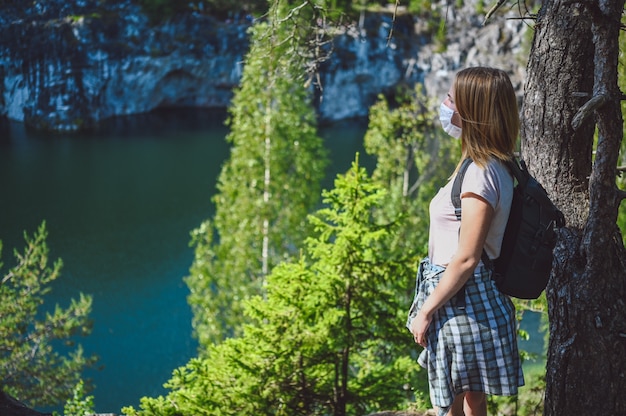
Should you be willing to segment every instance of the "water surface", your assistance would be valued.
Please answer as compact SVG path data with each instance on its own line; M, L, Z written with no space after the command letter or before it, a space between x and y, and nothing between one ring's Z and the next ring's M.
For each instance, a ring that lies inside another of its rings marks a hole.
M80 341L86 353L99 355L99 368L85 373L96 385L94 393L97 411L118 413L123 405L138 405L140 397L165 394L162 384L168 380L173 369L184 364L195 355L197 344L192 336L191 313L186 301L188 290L183 281L193 260L193 252L189 245L189 232L213 214L212 197L220 170L229 153L224 122L226 114L222 111L176 110L115 119L104 123L97 131L78 135L54 135L28 134L21 123L0 122L0 238L3 242L4 270L13 263L12 248L23 249L23 232L33 233L42 221L46 220L51 259L62 258L64 265L61 276L54 284L47 306L57 303L64 307L81 292L93 295L93 333ZM323 186L330 187L337 172L347 171L361 145L365 124L361 121L334 124L319 131L329 148L332 164Z

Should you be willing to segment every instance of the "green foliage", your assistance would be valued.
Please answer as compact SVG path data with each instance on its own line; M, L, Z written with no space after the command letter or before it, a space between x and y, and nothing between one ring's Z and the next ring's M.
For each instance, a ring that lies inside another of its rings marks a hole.
M460 153L460 142L442 134L442 130L435 124L437 101L429 100L423 93L422 86L418 84L412 92L398 94L396 108L391 108L390 103L383 96L370 110L370 122L364 139L366 152L376 157L377 165L372 177L389 190L388 204L378 214L389 219L403 212L409 216L404 227L397 235L396 247L425 256L427 251L429 215L428 208L430 200L439 188L444 185L447 177L453 170Z
M310 33L312 14L306 7L296 14L283 11L281 3L272 8L270 23L258 23L251 29L251 50L247 55L240 87L235 93L230 109L230 132L227 139L232 145L231 154L218 179L218 192L214 198L216 211L214 219L204 223L191 234L196 256L187 281L191 293L188 299L194 314L194 328L201 345L206 346L238 333L243 317L243 299L262 293L265 277L277 263L298 252L307 233L306 216L318 201L327 158L322 140L317 136L315 112L311 104L310 90L305 86L304 74L305 46Z
M520 388L518 396L502 397L489 397L489 404L490 414L509 415L535 415L542 414L544 402L545 382L545 361L543 357L538 357L524 350L520 350L520 355L524 368L525 387ZM541 317L540 333L535 336L544 335L544 354L547 347L549 334L548 328L547 300L544 292L538 299L526 300L511 298L516 308L517 321L521 323L526 313L531 312L539 313ZM518 339L525 340L530 339L531 335L518 327Z
M431 13L432 5L432 0L410 0L408 3L408 10L409 12L419 16L422 16L426 14Z
M268 5L268 0L246 0L242 1L220 0L195 0L191 1L169 0L135 0L152 21L156 23L164 21L182 12L200 12L226 18L233 15L242 15L248 13L255 15L262 15L267 11Z
M64 416L86 416L95 414L94 405L94 396L85 396L85 388L83 380L80 380L74 388L72 397L67 401L64 407Z
M256 296L246 303L246 322L243 335L209 347L205 358L191 360L187 365L176 370L166 386L171 392L165 397L141 399L140 410L123 408L126 415L309 415L316 414L339 415L361 415L384 409L406 408L415 398L409 386L419 386L418 394L420 401L425 401L424 374L415 362L415 348L404 326L415 261L392 247L396 230L402 226L401 222L379 223L374 214L386 202L388 194L381 186L373 183L364 170L355 165L349 173L336 179L335 189L324 194L325 207L309 218L315 229L298 261L278 265L267 278L265 296Z
M53 313L48 312L44 314L40 309L44 302L44 297L50 290L50 284L59 277L62 265L61 260L57 260L50 268L48 264L47 232L44 222L32 237L25 234L26 246L22 254L15 251L16 265L5 274L0 284L0 372L1 388L10 395L33 406L57 405L67 400L73 388L80 381L80 374L83 368L94 363L96 358L86 358L80 345L75 346L73 341L76 336L89 334L91 329L88 317L91 310L92 297L81 294L78 300L72 299L70 306L65 310L56 305ZM68 355L63 355L54 348L64 345L63 350L69 350Z
M517 396L492 396L488 397L488 414L508 416L508 415L531 416L543 414L545 389L546 385L545 376L545 366L542 364L529 367L525 367L524 372L525 385L520 388L520 394Z
M544 399L546 386L545 367L544 363L542 363L525 369L525 380L526 384L523 388L522 392L519 396L517 405L518 409L518 413L512 413L510 414L529 415L539 415L543 414L544 404Z

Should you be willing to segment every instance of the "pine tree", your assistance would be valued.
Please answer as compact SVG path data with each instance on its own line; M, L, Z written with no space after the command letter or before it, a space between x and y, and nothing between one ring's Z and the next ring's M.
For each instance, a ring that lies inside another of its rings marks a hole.
M95 362L95 357L84 357L81 345L74 346L76 336L90 334L91 324L88 316L91 310L92 297L81 294L78 300L72 299L69 308L63 309L57 305L52 313L43 314L42 307L45 295L50 291L50 284L60 276L62 262L58 259L51 268L48 264L49 251L46 243L47 233L44 222L32 237L25 234L26 246L22 254L15 250L17 264L5 274L0 283L0 389L21 401L33 406L58 405L69 399L73 389L81 379L81 370ZM74 347L66 356L57 351L59 341L69 347Z
M126 415L290 415L363 415L377 410L406 408L415 399L414 394L425 400L425 385L415 393L407 386L420 386L420 371L414 360L416 349L404 325L410 298L402 295L407 292L407 276L413 276L415 259L393 249L394 234L402 225L401 221L382 223L376 221L376 211L384 206L388 193L368 177L364 169L355 165L347 174L337 178L334 189L324 194L325 207L309 218L315 229L298 261L281 263L267 276L267 295L253 297L247 302L246 321L242 335L210 347L205 358L195 359L177 371L166 385L171 391L166 398L142 398L140 411L130 408L122 409Z

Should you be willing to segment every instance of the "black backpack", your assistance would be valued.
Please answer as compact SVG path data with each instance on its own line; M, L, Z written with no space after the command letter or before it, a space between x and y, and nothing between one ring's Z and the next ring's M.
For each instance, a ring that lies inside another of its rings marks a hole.
M483 249L482 262L493 271L493 277L499 290L504 294L523 299L537 299L546 287L552 268L553 252L556 242L556 228L565 226L565 220L562 212L558 210L549 198L546 191L537 180L530 175L523 159L519 162L511 160L505 163L517 182L514 189L511 209L503 238L500 256L494 260L490 260ZM472 161L470 158L464 160L455 179L451 195L457 219L461 220L461 186L465 172Z

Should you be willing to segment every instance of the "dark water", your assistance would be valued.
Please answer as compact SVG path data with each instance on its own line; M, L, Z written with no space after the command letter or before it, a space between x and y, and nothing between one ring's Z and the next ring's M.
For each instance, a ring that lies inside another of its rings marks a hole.
M191 334L191 312L186 302L187 288L183 281L193 260L193 253L188 244L190 231L214 214L211 200L221 166L228 156L229 148L226 141L225 112L192 110L165 112L112 120L95 132L78 136L47 136L28 134L21 124L3 121L0 126L0 238L3 242L4 272L13 262L13 248L23 249L23 232L33 233L42 221L46 221L49 234L48 243L52 259L62 258L64 267L47 302L65 307L81 292L93 295L93 333L80 341L87 354L98 354L100 369L85 374L97 385L94 393L97 412L117 412L125 405L137 406L140 397L164 394L162 384L168 380L173 369L186 363L195 353L197 345ZM320 130L331 153L332 164L324 187L330 187L335 174L349 169L356 151L360 151L365 125L362 121L337 124Z
M52 259L62 258L64 266L61 276L55 283L47 305L58 303L64 307L81 292L93 295L93 333L80 341L88 355L96 354L100 357L98 370L90 370L85 376L94 380L96 412L118 412L125 405L137 406L142 396L155 396L166 393L162 386L169 378L173 369L186 363L195 353L197 345L191 334L191 313L186 301L187 289L183 281L193 260L193 253L188 244L190 231L214 214L211 200L221 166L228 156L229 148L225 140L224 111L180 110L111 120L91 134L47 136L27 134L20 123L0 122L0 238L3 242L4 271L13 263L12 248L23 248L23 231L32 233L44 219L49 232L48 243ZM336 174L348 170L358 150L365 164L371 167L372 161L362 154L362 139L366 126L364 121L352 121L325 127L319 131L330 151L331 164L323 187L330 188ZM523 345L524 349L542 350L536 343ZM535 323L529 321L526 325L532 333Z

